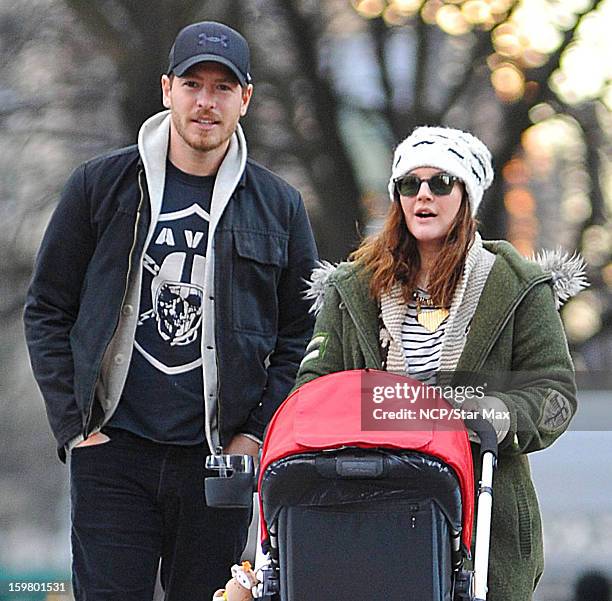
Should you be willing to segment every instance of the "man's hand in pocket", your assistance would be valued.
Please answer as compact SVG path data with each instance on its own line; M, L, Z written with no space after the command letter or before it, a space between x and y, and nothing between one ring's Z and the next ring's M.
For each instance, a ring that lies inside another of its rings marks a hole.
M89 446L93 446L105 443L111 439L107 435L101 432L99 432L90 436L76 445L75 448Z

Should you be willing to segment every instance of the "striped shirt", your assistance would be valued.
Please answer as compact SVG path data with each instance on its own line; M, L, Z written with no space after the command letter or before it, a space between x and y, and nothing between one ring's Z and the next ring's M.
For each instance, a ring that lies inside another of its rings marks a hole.
M440 366L442 344L448 316L434 332L430 332L417 321L417 314L416 303L410 303L407 307L407 312L402 325L402 345L407 367L407 375L430 385L436 385L436 374ZM436 310L436 308L421 307L421 312Z

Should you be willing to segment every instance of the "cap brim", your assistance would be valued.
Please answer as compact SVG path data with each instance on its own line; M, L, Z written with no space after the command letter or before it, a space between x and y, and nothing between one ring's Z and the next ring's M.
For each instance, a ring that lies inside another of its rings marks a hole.
M180 63L172 69L172 73L179 77L182 77L188 69L197 64L204 62L215 62L223 65L230 69L243 87L248 83L245 77L233 63L224 57L212 54L204 54L191 57Z

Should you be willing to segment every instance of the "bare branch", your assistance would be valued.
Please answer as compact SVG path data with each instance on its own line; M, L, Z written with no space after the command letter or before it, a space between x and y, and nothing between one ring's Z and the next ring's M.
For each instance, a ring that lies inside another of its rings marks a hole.
M323 257L333 260L344 258L348 250L352 249L356 242L355 220L363 223L363 210L359 201L360 193L354 168L342 139L338 114L339 100L335 91L331 85L319 72L319 59L317 49L318 31L322 31L323 27L317 27L312 17L306 17L301 13L296 0L279 0L277 6L286 15L287 23L299 62L300 71L317 92L312 95L312 108L320 129L324 133L325 145L319 147L317 159L319 163L324 160L326 169L311 169L311 174L319 197L323 203L326 218L320 224L320 229L327 229L321 240L320 250Z
M438 113L437 122L443 122L448 113L453 107L456 102L468 88L477 70L482 64L484 60L494 49L490 31L478 31L474 34L477 36L477 42L473 46L470 53L465 62L465 69L463 75L453 87L449 90L446 101ZM514 0L508 10L505 20L510 19L514 11L518 8L520 0Z
M603 0L596 0L592 7L579 14L574 26L564 33L562 44L550 57L546 64L540 68L529 71L529 79L538 83L538 92L528 99L524 98L519 102L506 105L505 110L504 121L507 125L507 129L513 133L507 137L505 144L498 153L499 164L502 165L510 159L518 146L522 132L530 126L529 110L536 104L553 99L553 93L550 89L548 82L552 74L559 66L562 55L574 38L576 32L585 16L597 8Z
M202 0L183 0L174 9L178 15L178 20L183 22L186 24L193 22L201 13L204 7Z
M382 112L391 128L396 139L400 138L403 132L397 119L397 114L394 108L393 98L394 94L394 88L389 73L386 46L386 41L388 29L383 20L379 18L370 21L369 29L373 39L378 63L381 82L384 95L384 104Z
M455 85L449 89L446 100L440 109L435 120L436 122L441 123L445 120L446 116L468 88L477 69L481 65L484 58L491 52L493 47L491 40L490 33L482 31L477 33L477 41L473 46L469 55L466 59L464 72Z
M553 72L559 68L562 55L574 39L577 30L586 16L596 10L604 0L595 0L593 6L583 12L578 14L575 24L563 34L563 40L555 52L551 54L546 64L539 68L528 71L529 79L538 83L540 92L536 101L531 104L535 104L544 100L546 95L552 94L548 85L548 81Z
M31 42L37 38L37 34L43 27L48 15L42 11L30 8L26 14L26 7L19 6L20 20L20 27L18 33L14 31L10 20L6 20L2 25L2 37L6 36L11 42L3 45L2 50L2 55L0 59L0 67L5 68L10 65ZM17 2L13 4L17 7Z
M124 38L101 8L100 3L94 0L65 0L66 3L73 11L102 45L102 50L112 58L116 60L122 60L129 50L129 46Z
M427 77L429 70L429 31L430 27L420 19L417 19L416 27L417 49L415 61L415 65L414 100L413 105L414 121L417 123L427 123L429 120L427 116L428 111L425 110L423 101L426 96L426 91Z
M591 205L591 216L583 223L583 229L592 225L599 225L607 223L606 206L604 192L601 184L602 164L601 155L606 153L601 151L607 148L607 141L597 118L597 102L587 102L574 107L569 106L559 101L555 107L572 117L578 124L582 132L586 149L585 166L591 182L591 191L590 195Z

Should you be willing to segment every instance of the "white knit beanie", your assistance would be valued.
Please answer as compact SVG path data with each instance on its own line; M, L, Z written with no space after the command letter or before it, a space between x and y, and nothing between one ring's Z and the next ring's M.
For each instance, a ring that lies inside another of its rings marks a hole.
M421 126L416 128L410 135L397 146L394 155L391 178L388 187L391 200L395 198L395 180L418 167L431 167L440 169L458 178L465 183L473 215L476 213L484 192L491 184L494 176L490 151L479 139L472 135L457 129L438 127Z

